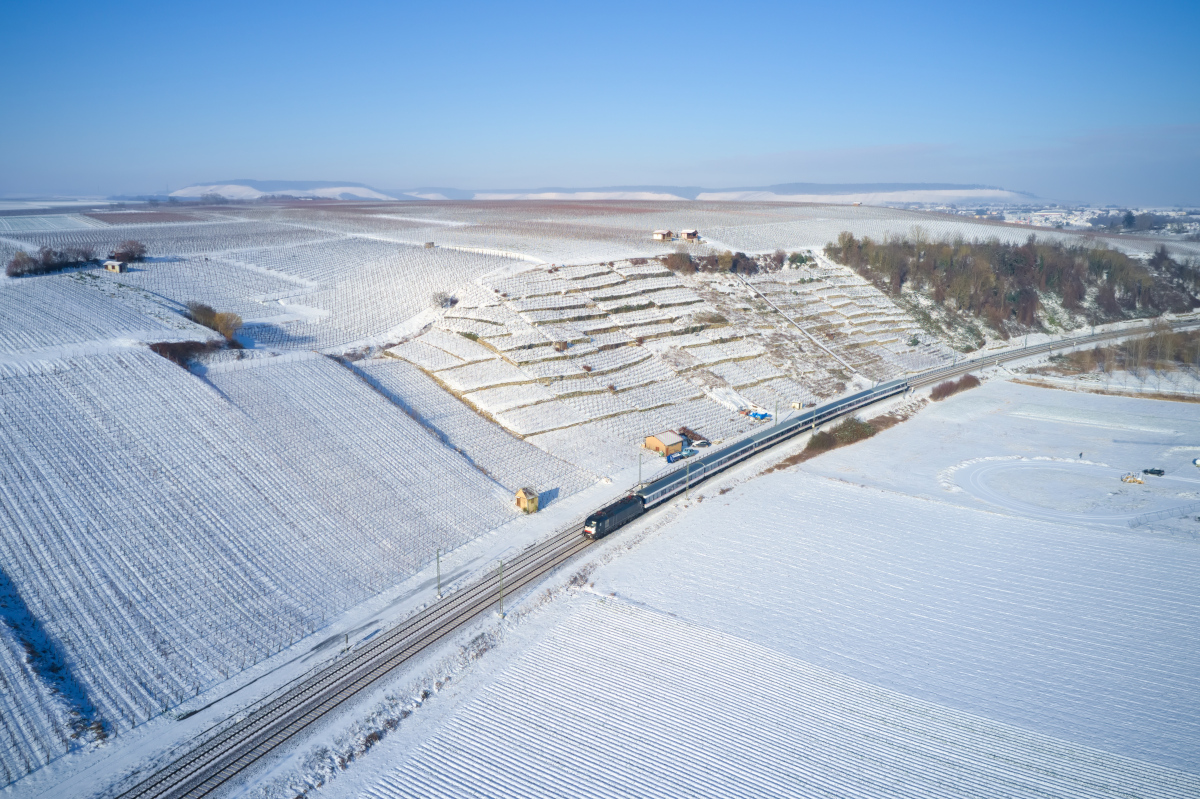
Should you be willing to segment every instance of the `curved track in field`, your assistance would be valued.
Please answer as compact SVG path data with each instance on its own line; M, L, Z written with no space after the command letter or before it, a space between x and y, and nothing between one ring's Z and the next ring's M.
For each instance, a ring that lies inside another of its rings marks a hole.
M1067 472L1092 476L1116 486L1127 471L1097 464L1034 460L999 460L981 462L965 467L955 475L955 482L970 494L990 504L1027 517L1047 521L1076 524L1086 524L1125 527L1147 515L1147 509L1115 513L1099 511L1094 513L1065 511L1021 500L1004 491L994 487L994 478L1007 472L1018 471ZM1143 476L1146 481L1182 483L1194 488L1200 485L1200 480L1167 475L1162 477ZM1150 513L1184 512L1195 502L1180 504L1178 508L1168 507L1150 509Z

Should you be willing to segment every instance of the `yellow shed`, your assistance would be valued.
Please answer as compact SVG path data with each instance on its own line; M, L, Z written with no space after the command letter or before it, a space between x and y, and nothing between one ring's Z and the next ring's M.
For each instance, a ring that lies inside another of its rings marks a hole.
M656 435L646 436L644 447L657 452L665 456L680 452L683 447L683 438L670 430Z
M539 497L538 493L535 489L528 487L522 487L516 491L516 501L517 507L527 513L536 513L539 508Z

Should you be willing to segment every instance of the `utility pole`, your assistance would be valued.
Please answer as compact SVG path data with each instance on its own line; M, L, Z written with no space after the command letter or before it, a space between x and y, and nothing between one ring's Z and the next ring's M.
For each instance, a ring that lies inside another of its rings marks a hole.
M438 548L436 556L437 562L437 598L442 599L441 579L440 564L440 548Z
M639 464L638 481L638 485L641 486L642 482L642 452L639 451Z

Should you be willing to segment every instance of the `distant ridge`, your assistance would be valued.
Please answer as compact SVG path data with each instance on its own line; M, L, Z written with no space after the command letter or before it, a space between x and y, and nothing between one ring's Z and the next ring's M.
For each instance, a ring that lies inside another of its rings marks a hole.
M1036 199L1034 194L1007 190L1000 187L976 184L918 183L873 183L851 184L789 183L766 186L711 189L694 186L632 185L581 188L575 187L545 187L533 189L498 189L469 191L439 187L427 187L390 191L391 195L405 195L421 199L442 200L678 200L813 202L884 204L969 203L981 202L1018 203Z
M182 198L198 198L212 193L230 199L258 199L262 197L282 194L299 197L350 200L393 200L397 198L359 183L319 181L263 181L244 179L237 179L206 184L198 184L174 191L168 196Z
M422 187L398 190L378 190L361 183L322 181L266 181L239 179L190 186L171 193L176 198L198 198L207 194L217 194L229 199L255 199L274 195L347 200L573 200L651 200L664 201L679 200L769 202L859 203L873 205L980 203L1022 203L1037 198L1032 194L979 184L919 183L856 183L852 184L788 183L765 186L710 189L693 186L635 185L584 188L574 187L547 187L528 189L463 190L449 187Z

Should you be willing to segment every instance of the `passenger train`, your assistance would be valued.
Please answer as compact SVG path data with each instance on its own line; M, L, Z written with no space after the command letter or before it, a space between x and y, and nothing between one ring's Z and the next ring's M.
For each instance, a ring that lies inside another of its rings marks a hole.
M907 392L911 386L906 379L891 381L813 409L798 416L759 431L703 457L689 460L685 466L644 485L638 490L588 516L584 524L583 535L595 539L601 538L643 514L647 510L679 494L734 464L805 431L813 429L875 402Z

